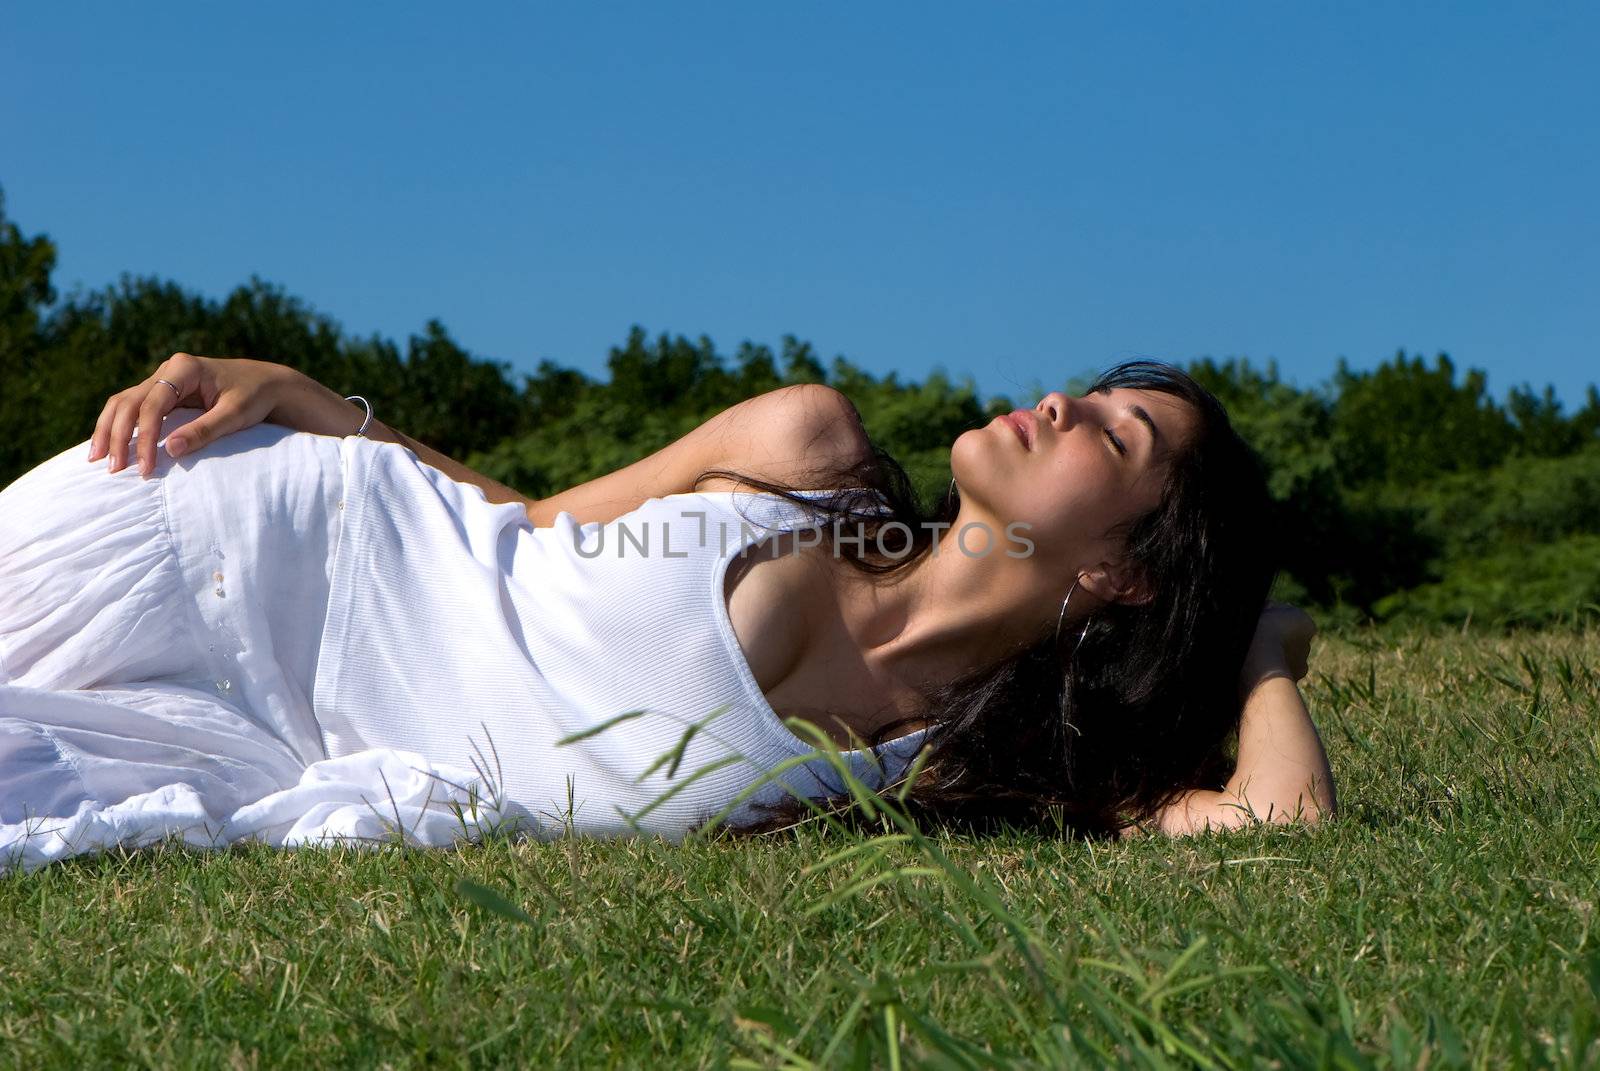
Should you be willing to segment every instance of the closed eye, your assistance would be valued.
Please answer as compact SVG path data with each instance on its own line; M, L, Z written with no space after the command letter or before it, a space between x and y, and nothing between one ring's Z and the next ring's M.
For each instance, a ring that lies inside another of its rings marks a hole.
M1103 426L1103 431L1106 437L1121 457L1126 457L1128 452L1122 441L1111 431L1109 426ZM1109 396L1111 392L1111 388L1107 387L1101 387L1096 393Z

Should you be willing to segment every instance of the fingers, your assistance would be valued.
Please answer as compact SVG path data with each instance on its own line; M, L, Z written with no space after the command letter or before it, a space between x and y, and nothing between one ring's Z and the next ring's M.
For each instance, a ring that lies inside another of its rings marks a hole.
M200 388L200 359L181 351L163 362L146 382L113 395L103 408L92 436L88 460L92 462L109 455L108 471L116 472L128 464L131 438L135 428L140 432L136 453L141 474L147 476L154 470L156 447L164 417Z
M138 431L137 460L141 476L149 476L154 469L156 458L156 446L164 416L177 406L178 395L163 383L155 383L155 389L148 392L138 409L137 420Z
M110 436L111 424L116 411L117 403L122 396L120 393L107 400L96 422L95 429L91 437L91 447L88 459L91 463L106 455Z
M108 471L113 472L119 471L126 465L129 451L129 443L137 414L137 410L129 398L124 398L114 409L109 432L108 451L109 456Z
M223 398L211 409L171 434L166 441L167 452L173 457L177 457L203 446L246 425L245 413L237 403Z

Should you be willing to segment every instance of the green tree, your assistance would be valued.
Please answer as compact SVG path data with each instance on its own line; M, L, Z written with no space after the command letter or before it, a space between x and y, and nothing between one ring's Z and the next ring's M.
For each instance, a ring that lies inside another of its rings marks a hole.
M29 421L62 373L48 367L42 355L43 343L41 329L44 313L56 298L50 279L56 262L56 246L44 235L25 237L17 225L5 216L4 192L0 190L0 487L38 456L40 437Z
M1570 419L1562 415L1562 404L1555 395L1553 386L1547 384L1541 394L1535 394L1531 386L1525 383L1511 389L1507 401L1507 411L1516 428L1517 452L1536 457L1554 457L1568 455L1600 439L1600 396L1592 385L1588 389L1587 405Z
M21 368L21 358L30 353L37 344L42 311L56 300L50 279L57 259L55 245L45 236L24 237L18 227L5 214L4 192L0 189L0 359L7 362L6 369Z
M1486 374L1470 368L1461 383L1456 383L1454 366L1448 355L1439 354L1430 370L1419 357L1408 360L1402 350L1394 359L1366 372L1352 372L1342 357L1334 377L1337 395L1332 411L1332 442L1338 473L1348 487L1376 481L1412 487L1443 473L1487 469L1501 462L1512 450L1516 441L1515 429L1504 411L1485 395Z

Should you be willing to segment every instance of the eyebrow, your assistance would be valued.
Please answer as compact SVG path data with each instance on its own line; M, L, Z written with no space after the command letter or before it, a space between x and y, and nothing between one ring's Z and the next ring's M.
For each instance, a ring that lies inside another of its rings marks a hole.
M1146 426L1151 436L1153 453L1161 447L1162 439L1158 427L1144 408L1137 404L1131 404L1126 407L1125 412L1132 415Z
M1131 403L1124 408L1123 412L1134 417L1145 425L1151 437L1151 452L1154 456L1163 444L1163 440L1158 427L1145 409L1136 403ZM1108 387L1101 387L1097 393L1109 395L1112 389Z

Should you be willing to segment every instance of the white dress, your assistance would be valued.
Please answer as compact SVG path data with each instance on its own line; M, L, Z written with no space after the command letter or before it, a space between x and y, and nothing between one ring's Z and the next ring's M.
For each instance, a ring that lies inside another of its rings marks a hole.
M263 423L176 460L159 448L152 478L86 461L86 441L46 461L0 492L0 872L117 844L136 846L174 835L208 848L247 838L285 847L329 840L443 845L503 824L538 835L656 833L675 837L740 795L770 803L786 791L756 775L786 764L819 777L789 790L818 795L840 786L767 706L734 639L720 588L728 560L756 538L794 523L797 507L763 495L765 524L728 545L685 547L686 524L747 517L729 495L668 496L608 525L577 525L564 513L550 529L533 529L519 505L495 505L393 444L310 435ZM627 523L677 529L679 552L627 560L592 550ZM706 776L674 783L655 760L721 697L732 710L686 742L681 766ZM890 772L913 754L920 732L875 753L842 752L855 776ZM648 708L624 724L573 743L570 738L635 708ZM166 417L161 438L201 412L181 408Z

